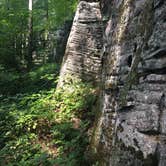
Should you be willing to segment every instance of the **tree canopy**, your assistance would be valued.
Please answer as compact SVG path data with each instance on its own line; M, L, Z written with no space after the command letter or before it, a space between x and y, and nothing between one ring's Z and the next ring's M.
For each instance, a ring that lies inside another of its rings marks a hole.
M48 48L51 42L55 45L57 42L48 40L50 34L55 33L56 29L62 25L63 25L66 20L71 20L73 16L77 2L77 0L42 0L44 1L38 0L32 0L33 4L31 22L31 27L29 20L30 17L28 5L29 5L27 0L1 0L0 3L0 65L9 68L14 68L20 71L22 68L26 68L32 59L30 57L35 52L36 56L42 56L39 54L47 54L42 52ZM31 45L31 50L28 54L29 45L30 47ZM28 62L28 58L30 59ZM29 37L30 34L30 39ZM49 55L44 55L47 56Z

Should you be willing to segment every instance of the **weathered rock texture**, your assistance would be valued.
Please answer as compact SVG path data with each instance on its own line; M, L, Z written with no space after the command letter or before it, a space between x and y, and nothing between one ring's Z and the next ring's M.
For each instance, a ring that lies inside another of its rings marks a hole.
M123 166L162 166L166 165L166 0L116 0L112 1L104 0L101 3L104 16L109 17L105 31L104 37L105 37L103 60L103 85L104 83L102 104L103 104L101 117L99 120L97 134L95 142L100 157L103 156L100 165Z
M89 2L81 1L78 6L77 9L70 35L68 41L65 54L63 61L60 77L59 85L62 85L65 77L67 75L74 75L74 77L77 77L84 80L96 82L99 82L101 74L99 74L101 70L101 62L100 58L102 46L102 25L101 18L100 7L98 2Z
M101 0L100 4L103 21L103 26L105 30L103 34L103 42L101 37L102 29L101 20L101 16L98 3L80 2L76 15L68 42L61 74L63 76L68 73L72 73L74 76L78 76L87 80L98 80L102 75L102 86L101 113L92 143L96 153L100 162L99 166L166 166L166 0ZM102 67L102 74L99 72ZM103 50L101 48L103 43Z
M54 59L56 63L61 63L63 58L63 54L64 55L67 42L71 28L72 24L72 20L69 20L65 22L64 25L59 28L56 32L55 39L56 37L56 48L54 50Z

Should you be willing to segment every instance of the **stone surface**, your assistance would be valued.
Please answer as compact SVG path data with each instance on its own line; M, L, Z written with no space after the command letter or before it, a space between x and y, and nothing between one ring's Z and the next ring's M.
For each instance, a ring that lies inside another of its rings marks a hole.
M59 28L56 32L56 48L54 50L54 59L56 63L61 63L63 58L63 54L64 55L67 42L68 37L71 29L72 21L66 21L63 26Z
M102 110L101 117L99 120L100 135L97 146L98 152L103 160L101 160L100 165L107 166L107 165L114 166L162 166L166 165L166 149L165 151L166 130L166 67L166 1L140 0L116 0L112 1L102 0L101 3L103 17L110 17L106 24L104 38L105 56L102 71L104 88L103 86Z
M59 85L63 85L65 75L70 74L84 80L102 83L101 106L101 110L97 125L95 127L96 130L92 140L94 152L97 154L100 166L166 166L166 0L160 0L100 0L100 4L92 0L88 1L82 1L79 3L68 42L61 72Z
M87 81L91 81L95 83L99 82L101 74L101 61L102 39L102 34L103 36L102 27L101 16L99 3L97 2L91 2L81 1L78 6L77 9L73 23L71 31L69 36L65 54L61 70L60 77L59 86L62 86L63 84L64 79L66 75L72 75L79 78Z

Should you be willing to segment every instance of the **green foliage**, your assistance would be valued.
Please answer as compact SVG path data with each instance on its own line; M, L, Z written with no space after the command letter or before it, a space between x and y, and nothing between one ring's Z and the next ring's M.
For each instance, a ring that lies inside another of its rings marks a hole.
M21 44L22 38L23 34L25 37L27 26L27 17L28 12L26 9L26 2L24 1L20 1L19 4L17 0L15 4L15 0L11 0L9 5L9 1L2 1L0 5L0 52L0 64L2 64L6 67L7 66L18 68L19 64L19 59L21 58L21 54L19 50L21 50ZM22 42L23 46L25 44L25 40L24 42Z
M55 80L58 74L59 68L59 66L54 64L52 64L50 63L34 69L27 73L20 73L16 71L11 70L11 71L4 70L4 68L0 68L0 81L1 79L0 86L0 95L12 95L18 93L23 93L28 92L28 93L32 92L36 92L42 89L47 89L52 88L56 86L56 84Z
M66 20L71 20L71 19L73 16L74 11L75 11L78 0L59 0L61 1L57 0L49 0L49 7L50 11L49 24L50 28L54 28L56 26L54 25L59 25L63 24Z
M19 71L27 67L28 63L27 57L28 55L28 37L30 29L29 28L29 21L28 0L1 0L0 3L0 64L7 68L13 68L19 70ZM43 1L39 0L35 0L33 2L32 23L33 21L32 28L32 52L35 52L35 58L32 59L45 57L44 58L53 56L53 49L50 49L53 44L55 49L55 37L50 36L55 33L55 30L59 27L63 25L66 20L72 20L73 12L74 14L76 3L77 5L77 0L45 0ZM49 49L51 53L47 53ZM53 60L53 58L49 59Z
M37 88L39 82L43 79L51 80L50 84L55 86L56 82L56 77L52 75L52 69L55 69L55 65L50 64L35 69L26 74L26 87L24 90L11 96L1 95L0 106L0 129L1 133L0 138L0 165L11 166L11 165L18 166L36 166L40 165L47 166L52 166L57 165L66 166L88 165L89 162L86 157L86 152L88 144L89 144L87 132L91 124L94 117L94 113L90 112L92 106L95 102L95 97L94 90L91 85L83 83L78 80L69 80L69 83L55 91L55 87L47 88L48 84L44 84L43 87L33 92L32 89ZM20 76L16 73L12 72L11 77L12 82L16 85ZM7 82L1 85L8 87L8 83ZM7 77L3 73L0 78ZM30 83L29 79L31 80L31 85ZM14 90L12 88L8 90ZM11 93L7 92L5 93L9 94Z

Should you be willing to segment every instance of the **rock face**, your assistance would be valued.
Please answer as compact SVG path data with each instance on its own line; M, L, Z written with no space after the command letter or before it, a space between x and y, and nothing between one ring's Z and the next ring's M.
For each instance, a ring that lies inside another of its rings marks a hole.
M65 22L63 26L59 28L56 32L55 39L56 37L56 48L54 50L54 59L56 63L61 63L62 61L63 55L64 55L67 42L68 37L71 29L72 21L73 20L69 20Z
M106 51L103 53L104 59L104 64L102 69L104 86L103 90L102 109L102 114L98 124L98 130L95 142L96 142L96 149L103 158L100 165L123 166L162 166L166 165L166 1L162 0L158 1L154 0L116 0L112 1L102 0L101 5L104 16L109 17L106 27L104 36L105 40L104 46Z
M87 2L83 1L79 3L72 29L68 42L63 64L60 83L62 83L64 75L71 74L85 80L93 80L98 81L102 77L101 113L93 140L93 147L98 157L101 166L166 166L166 0L100 0L100 10L98 2ZM102 39L102 27L105 27L104 31Z
M73 23L73 25L69 36L65 54L61 70L59 85L63 85L63 82L66 75L72 75L81 79L89 81L98 82L99 82L101 74L99 74L101 70L101 60L100 60L102 45L102 35L103 37L102 27L101 16L99 2L89 2L81 1L78 6L77 9Z

